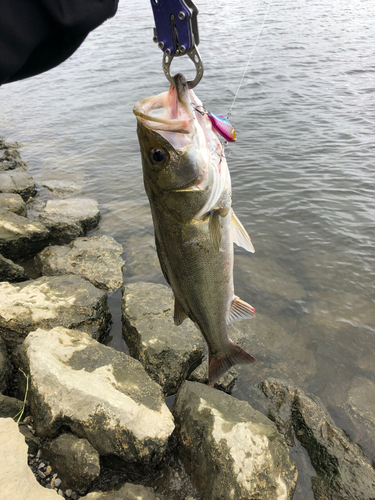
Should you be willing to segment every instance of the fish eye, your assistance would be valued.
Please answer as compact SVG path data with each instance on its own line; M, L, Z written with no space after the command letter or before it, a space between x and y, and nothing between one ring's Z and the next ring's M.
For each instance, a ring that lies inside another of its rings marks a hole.
M165 151L161 149L157 148L154 148L149 152L152 163L154 163L156 165L160 165L164 164L167 159L167 155Z

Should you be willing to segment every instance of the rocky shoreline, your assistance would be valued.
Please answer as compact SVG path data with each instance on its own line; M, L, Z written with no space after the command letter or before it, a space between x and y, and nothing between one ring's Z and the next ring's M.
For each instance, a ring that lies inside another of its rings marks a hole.
M96 200L78 197L73 186L52 179L46 185L56 198L43 202L37 201L35 184L20 156L19 144L0 140L0 312L0 500L64 498L94 500L241 500L292 500L296 488L298 472L289 450L298 443L306 450L315 471L312 488L315 499L375 500L375 469L359 446L337 427L321 401L300 388L280 379L267 379L252 389L260 411L230 395L239 373L233 368L212 388L207 385L207 364L202 336L189 319L180 328L173 324L173 296L168 286L141 281L123 284L123 247L111 237L86 234L99 225L100 213ZM107 296L121 287L122 291L122 335L130 351L128 355L103 344L112 325ZM30 258L42 276L31 279L23 263ZM149 266L156 266L156 253L151 242L147 247ZM247 334L246 328L236 330L239 339ZM140 266L135 255L129 266Z

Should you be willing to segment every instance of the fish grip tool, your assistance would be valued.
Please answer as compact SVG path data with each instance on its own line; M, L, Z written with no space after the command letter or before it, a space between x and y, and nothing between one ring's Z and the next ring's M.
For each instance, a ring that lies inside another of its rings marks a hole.
M150 0L153 11L155 23L154 34L153 40L163 52L163 60L162 62L164 74L173 86L174 84L174 78L170 73L170 67L174 57L178 57L186 55L191 59L195 66L196 71L196 75L194 79L187 82L189 88L194 88L200 81L203 75L203 66L197 46L199 43L199 37L197 20L198 10L192 0Z

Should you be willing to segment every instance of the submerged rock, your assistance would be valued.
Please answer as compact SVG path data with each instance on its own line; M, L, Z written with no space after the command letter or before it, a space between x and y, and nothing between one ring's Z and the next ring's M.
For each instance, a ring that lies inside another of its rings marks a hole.
M81 494L85 493L94 479L100 474L99 454L90 444L86 439L78 438L70 434L63 434L48 443L42 448L42 456L43 460L47 459L53 470L61 480L61 489L71 488Z
M17 423L10 418L0 419L0 468L1 472L0 477L0 494L2 499L7 500L62 500L56 491L45 488L38 483L27 463L27 456L28 448L25 442L23 435L19 432Z
M0 332L10 352L13 352L16 346L21 343L28 333L39 328L51 328L60 325L70 328L77 328L91 334L94 339L101 339L107 331L110 318L106 293L97 289L90 283L77 276L64 276L60 277L44 277L17 284L0 283Z
M0 193L0 209L12 212L18 215L26 217L27 214L26 205L24 201L20 195L15 193Z
M369 378L361 377L355 377L350 384L346 399L342 407L345 413L345 419L350 423L350 433L353 440L361 444L369 454L369 457L375 465L375 382Z
M207 500L231 499L236 500L252 500L257 498L271 500L292 500L297 478L297 470L295 464L289 457L289 451L284 439L272 422L245 402L237 400L226 394L204 385L192 382L185 382L177 395L172 411L175 417L180 455L201 497Z
M5 343L0 335L0 392L5 394L9 388L11 382L12 376L12 368L11 364L9 360L8 354Z
M139 281L154 281L162 277L162 273L157 255L154 237L148 234L143 236L134 235L129 237L126 242L125 246L127 266L127 274Z
M0 255L0 281L17 282L25 281L29 279L29 278L25 271L23 267L16 264L12 261Z
M41 185L46 188L50 191L55 195L60 197L64 197L78 194L82 191L83 185L76 181L61 180L53 179L48 180L41 181Z
M98 208L98 204L95 200L86 198L69 198L67 199L49 200L39 216L39 219L51 232L52 237L62 241L71 240L78 237L83 236L90 230L96 227L100 218L100 212Z
M24 217L8 211L0 211L0 252L4 257L16 260L31 257L42 250L48 244L49 236L49 231L44 225L39 222L30 220Z
M167 448L168 440L174 428L173 419L165 403L160 387L148 377L141 364L129 356L96 342L86 333L61 327L57 327L49 331L39 329L29 334L20 348L20 361L25 372L30 374L29 402L38 436L54 436L62 426L68 426L77 436L86 438L100 455L116 457L129 466L137 466L142 467L155 466L161 461Z
M343 431L337 427L320 399L295 386L291 386L280 380L270 379L262 382L261 387L264 393L270 402L269 409L269 416L276 424L279 430L284 434L288 441L292 446L296 437L307 451L318 477L312 478L312 487L316 498L320 498L336 500L375 500L375 471L359 446L351 442Z
M36 192L35 187L35 183L32 176L20 169L4 172L0 172L0 193L16 193L20 195L25 201L34 196Z
M203 340L199 331L190 320L186 319L182 325L176 327L173 322L174 300L172 291L164 285L140 282L140 283L125 285L123 290L122 315L124 339L128 346L131 355L140 361L152 379L156 381L163 389L165 395L170 395L176 393L181 384L185 379L192 364L199 362L203 352Z
M77 275L89 281L95 286L103 290L114 291L122 285L123 279L122 272L124 261L121 256L123 250L122 245L116 242L112 237L106 236L94 236L78 238L66 246L50 246L37 255L36 260L40 264L43 275L51 276L62 275Z
M168 500L168 498L158 493L154 492L152 488L145 487L141 485L137 485L129 483L125 483L120 489L116 491L102 492L93 492L81 498L81 500Z

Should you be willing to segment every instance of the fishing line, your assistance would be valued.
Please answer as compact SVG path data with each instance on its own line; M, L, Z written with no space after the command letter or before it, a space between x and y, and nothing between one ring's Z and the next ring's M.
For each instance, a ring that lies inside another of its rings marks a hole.
M271 6L274 0L270 0L268 7L263 20L262 24L255 41L249 57L244 71L235 95L231 106L226 118L227 119L229 118L232 112L233 107L237 97L244 78L248 68L251 59L253 54L264 25Z

